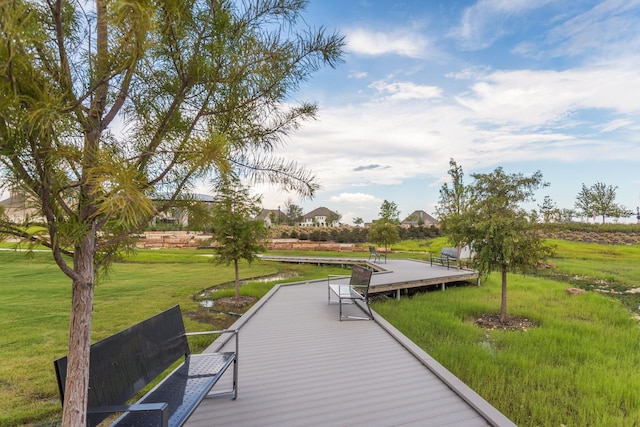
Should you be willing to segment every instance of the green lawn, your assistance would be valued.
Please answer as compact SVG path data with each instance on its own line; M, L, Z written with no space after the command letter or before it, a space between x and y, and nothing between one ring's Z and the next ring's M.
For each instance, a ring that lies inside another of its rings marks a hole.
M596 292L573 296L566 293L566 287L604 283L619 290L637 287L640 282L640 247L554 242L558 246L557 257L549 261L564 278L578 276L583 279L578 283L561 282L545 276L509 275L509 315L527 317L538 325L526 332L484 331L472 323L481 314L498 312L500 304L500 288L497 274L492 276L479 287L469 286L420 294L413 297L374 303L374 309L520 426L619 426L640 425L640 372L640 327L631 317L631 305L619 294ZM0 424L9 426L52 421L61 416L52 361L66 353L70 290L70 282L56 267L49 254L37 252L29 259L22 253L0 251L0 349ZM185 312L194 312L198 307L192 296L204 288L232 281L233 273L230 267L212 265L202 251L140 251L114 267L97 287L94 306L93 341L102 338L174 304L180 304ZM346 272L335 267L323 268L256 261L250 266L243 264L240 269L244 277L255 277L290 269L300 269L298 280ZM257 283L243 287L243 294L262 295L274 284ZM443 242L438 239L427 244L404 246L411 252L425 249L437 252ZM211 328L186 318L187 330L205 330ZM393 256L420 258L423 254L406 253ZM324 256L337 254L304 253L303 255Z

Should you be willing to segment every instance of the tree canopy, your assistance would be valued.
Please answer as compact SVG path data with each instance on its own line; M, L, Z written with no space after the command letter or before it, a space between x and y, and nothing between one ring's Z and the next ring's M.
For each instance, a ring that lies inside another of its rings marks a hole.
M381 205L379 214L380 218L373 223L369 236L371 241L384 245L386 251L390 245L391 245L399 240L399 232L398 228L400 223L399 219L400 211L399 211L396 203L385 200Z
M225 264L234 263L235 279L235 298L240 299L239 262L243 258L250 263L255 259L257 252L265 251L264 240L266 239L267 231L262 220L253 219L261 210L261 196L251 196L248 189L242 185L237 179L225 179L217 186L217 192L212 210L215 246L214 251L217 256L213 258L214 262Z
M519 204L533 199L535 191L544 185L540 171L528 177L521 174L506 174L501 167L488 174L471 174L475 182L456 191L447 191L448 187L442 191L444 202L457 200L454 194L464 194L468 199L463 210L456 209L454 202L448 207L440 208L442 222L449 224L449 229L454 231L456 241L469 243L475 259L475 265L483 276L495 271L500 272L502 280L502 296L500 314L501 321L506 321L507 313L507 272L526 272L547 256L549 253L536 229L536 220L534 216L523 209ZM454 187L461 183L462 169L452 164Z
M593 216L595 221L595 216L600 216L604 225L606 217L618 218L632 216L633 212L615 202L617 187L604 184L606 183L598 182L587 188L583 182L581 190L576 198L575 207L579 214L587 218Z
M216 0L131 2L123 0L95 0L86 5L69 1L17 0L3 3L0 22L0 173L9 187L22 191L44 217L44 233L35 233L21 224L2 223L1 230L49 246L57 265L72 280L72 293L67 380L62 425L85 425L93 292L97 269L108 266L121 250L132 247L134 235L158 214L180 203L187 209L191 199L188 194L199 179L233 173L254 182L272 183L303 195L311 195L319 188L314 175L294 163L274 157L274 150L306 120L315 117L317 106L309 102L291 103L290 95L321 66L336 66L341 60L344 37L300 24L306 0L250 0L239 2Z

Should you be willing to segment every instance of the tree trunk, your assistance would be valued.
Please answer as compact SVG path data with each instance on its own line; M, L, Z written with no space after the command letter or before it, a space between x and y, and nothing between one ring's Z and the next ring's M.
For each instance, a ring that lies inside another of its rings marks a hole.
M501 304L500 321L504 323L507 317L507 268L503 266L501 272L502 283Z
M94 291L95 268L94 263L95 239L93 235L85 236L83 244L75 248L74 261L74 270L79 276L73 280L67 367L67 373L63 406L62 425L72 427L84 427L86 423L86 415L88 391L91 333L92 312Z
M235 277L235 296L236 300L240 300L240 291L239 270L239 264L237 258L235 261L234 259Z

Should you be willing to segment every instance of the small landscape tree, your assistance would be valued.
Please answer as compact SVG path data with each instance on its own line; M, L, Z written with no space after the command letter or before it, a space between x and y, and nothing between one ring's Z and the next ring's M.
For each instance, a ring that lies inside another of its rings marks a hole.
M501 298L500 321L504 323L507 319L507 273L512 272L527 272L550 254L550 249L543 245L543 241L538 232L536 219L520 207L521 203L532 200L536 190L545 185L542 181L542 175L539 171L529 177L518 174L506 174L500 167L490 174L473 174L474 182L468 189L470 197L468 207L459 220L458 230L471 247L476 257L476 265L482 275L487 275L496 270L501 274Z
M267 234L263 221L253 219L261 210L261 196L250 196L249 190L241 185L237 179L224 179L217 189L212 211L213 217L214 239L216 243L214 250L217 256L213 258L215 263L228 265L233 263L235 274L235 296L237 301L240 297L239 262L242 258L250 263L256 258L256 253L264 251Z
M468 220L466 214L469 208L470 198L470 188L464 185L464 174L462 166L457 165L454 159L450 159L449 164L450 168L448 172L451 178L451 183L445 183L440 190L440 197L437 209L441 231L449 238L458 250L457 257L459 261L462 248L470 242L467 233L466 221Z
M395 243L399 240L399 218L400 212L395 203L384 200L379 211L380 218L372 225L369 235L370 240L376 243L384 245L385 249L385 252L388 251L388 247Z

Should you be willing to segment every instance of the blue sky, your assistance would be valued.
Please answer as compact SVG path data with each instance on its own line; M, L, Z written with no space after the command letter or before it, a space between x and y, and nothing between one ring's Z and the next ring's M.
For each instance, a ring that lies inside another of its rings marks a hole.
M265 208L276 209L290 199L308 211L322 205L340 213L344 223L352 223L353 217L374 220L384 199L397 203L402 219L418 209L433 214L452 157L464 170L467 183L471 182L470 174L491 172L500 165L507 173L532 174L539 169L550 186L539 192L534 207L548 194L560 208L572 208L583 183L589 187L599 181L617 187L617 202L635 211L640 202L640 0L472 0L311 0L303 18L306 24L316 27L323 25L346 36L345 62L336 69L323 69L302 85L292 100L314 100L320 105L319 120L305 123L276 154L307 166L318 178L322 188L313 200L304 200L271 188L258 188Z

